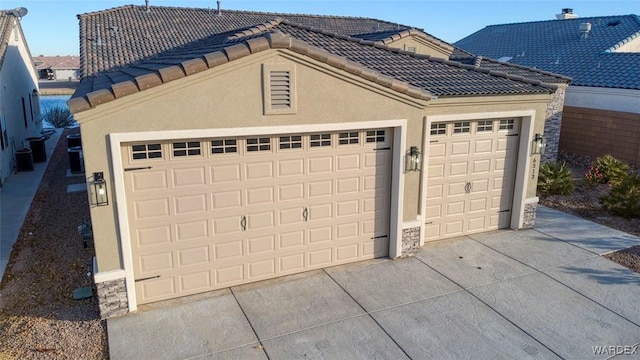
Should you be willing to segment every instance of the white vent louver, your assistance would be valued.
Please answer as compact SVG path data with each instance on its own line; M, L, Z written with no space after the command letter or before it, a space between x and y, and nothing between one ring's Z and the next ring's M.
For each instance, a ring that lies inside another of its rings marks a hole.
M270 96L271 108L275 110L284 109L290 109L292 105L291 92L291 75L290 71L274 71L276 70L270 72Z

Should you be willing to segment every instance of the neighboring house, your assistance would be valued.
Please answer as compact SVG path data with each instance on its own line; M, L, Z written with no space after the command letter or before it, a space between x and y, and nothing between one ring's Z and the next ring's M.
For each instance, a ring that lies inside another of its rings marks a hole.
M558 86L444 59L454 48L416 29L371 19L176 8L129 6L80 15L82 80L68 104L81 130L96 254L93 274L103 318L134 311L142 304L365 259L412 255L424 242L498 229L531 227L535 221L537 176L540 159L534 138L542 132L549 101ZM395 43L417 48L408 51L388 46ZM442 57L423 55L417 51L443 53Z
M628 15L579 18L569 9L564 9L556 20L496 25L489 26L455 43L459 47L471 53L490 57L514 64L519 64L569 76L573 79L566 92L560 139L560 150L568 152L593 156L599 156L609 153L628 162L640 165L640 18L636 15Z
M33 57L33 61L36 66L40 79L48 80L71 81L80 79L80 58L77 56L41 56Z
M16 166L16 151L29 148L30 144L25 139L35 136L40 136L42 125L40 114L39 105L37 75L31 60L31 56L20 22L21 13L17 10L0 10L0 166L0 187L13 172Z

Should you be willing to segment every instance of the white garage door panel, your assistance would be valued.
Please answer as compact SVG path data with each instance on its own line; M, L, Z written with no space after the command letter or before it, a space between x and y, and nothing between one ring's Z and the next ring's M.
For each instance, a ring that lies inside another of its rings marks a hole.
M292 145L283 147L281 136L261 136L251 144L249 138L205 139L148 142L144 144L122 144L128 214L138 303L142 304L313 269L387 255L389 246L390 182L392 131L378 129L375 137L368 136L367 130L350 131L347 138L341 138L339 133L325 133L321 147L313 133L287 137ZM174 142L188 142L192 156L178 156L173 147ZM248 151L249 146L261 147L263 151ZM211 154L213 146L219 151Z
M518 134L520 121L516 119L504 119L502 120L487 120L441 123L434 123L430 131L430 141L427 190L426 188L425 241L440 239L501 228L508 227L510 222L519 138Z

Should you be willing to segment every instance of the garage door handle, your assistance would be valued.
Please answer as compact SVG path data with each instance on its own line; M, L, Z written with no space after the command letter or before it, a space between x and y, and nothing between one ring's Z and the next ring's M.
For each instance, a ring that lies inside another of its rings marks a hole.
M241 226L243 231L247 231L246 230L247 221L246 216L242 216L241 222Z
M308 209L306 206L303 211L303 215L302 213L305 222L309 221L308 220Z
M471 182L467 182L465 186L465 191L467 194L470 193L472 187L472 183Z

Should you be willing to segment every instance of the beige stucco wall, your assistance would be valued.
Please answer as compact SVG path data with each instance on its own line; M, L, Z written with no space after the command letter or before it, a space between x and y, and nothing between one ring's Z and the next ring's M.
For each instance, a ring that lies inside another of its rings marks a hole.
M419 54L434 56L434 57L448 59L451 54L451 51L449 51L415 35L410 35L388 44L389 47L407 50L407 47L416 47L416 53Z
M167 130L204 129L237 127L287 126L299 124L322 124L402 119L407 119L406 152L410 146L422 147L425 115L501 111L519 109L536 110L538 117L536 126L541 132L548 95L445 99L433 100L428 108L428 102L412 98L287 50L269 50L142 92L103 105L74 115L80 124L84 145L84 155L87 177L95 171L104 171L109 185L110 201L115 199L111 161L108 157L108 137L110 133L141 132ZM295 63L297 102L297 113L292 115L263 115L262 63ZM91 212L99 272L122 268L118 237L116 206L112 203L104 207L92 207ZM420 211L420 172L411 172L404 175L403 221L415 221ZM535 195L535 183L528 193Z

